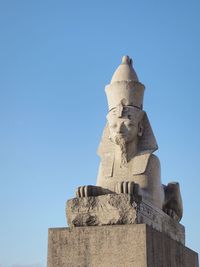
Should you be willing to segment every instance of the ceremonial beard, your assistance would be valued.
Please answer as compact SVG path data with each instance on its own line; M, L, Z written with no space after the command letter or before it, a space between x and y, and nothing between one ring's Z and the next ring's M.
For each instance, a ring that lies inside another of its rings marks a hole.
M114 139L114 142L118 145L120 146L121 152L121 164L120 166L122 167L126 165L127 163L127 151L125 139L120 135L116 135Z

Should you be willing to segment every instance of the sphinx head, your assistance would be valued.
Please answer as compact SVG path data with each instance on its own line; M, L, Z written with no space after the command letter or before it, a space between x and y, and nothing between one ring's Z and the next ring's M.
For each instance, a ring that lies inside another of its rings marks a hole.
M107 116L109 130L110 136L110 140L116 144L121 146L122 145L126 145L126 146L130 143L135 142L137 145L138 138L142 136L143 132L143 127L142 120L144 115L143 111L137 108L130 106L125 106L120 103L118 106L110 111Z
M119 153L116 150L117 146L121 148L122 156L124 161L128 161L137 154L151 153L157 149L157 144L152 130L146 113L143 110L143 105L144 85L139 82L137 75L132 65L132 61L128 56L124 56L121 63L114 73L110 83L106 86L105 90L108 102L109 111L107 115L107 120L108 122L105 128L101 142L98 151L98 153L102 158L106 153L111 154Z

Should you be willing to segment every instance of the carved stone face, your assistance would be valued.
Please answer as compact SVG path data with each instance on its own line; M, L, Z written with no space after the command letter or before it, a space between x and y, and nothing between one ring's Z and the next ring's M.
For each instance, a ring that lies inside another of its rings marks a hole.
M114 143L118 144L122 141L126 144L131 142L135 140L137 140L138 136L141 136L142 132L142 130L140 124L140 117L138 111L133 108L131 108L123 107L120 112L118 108L110 111L107 117L109 128L110 134L110 138Z
M138 130L138 125L136 125L129 119L127 117L119 118L115 116L110 116L108 120L109 127L110 133L110 137L112 141L116 143L117 139L118 138L123 139L125 142L126 143L132 142L137 136Z

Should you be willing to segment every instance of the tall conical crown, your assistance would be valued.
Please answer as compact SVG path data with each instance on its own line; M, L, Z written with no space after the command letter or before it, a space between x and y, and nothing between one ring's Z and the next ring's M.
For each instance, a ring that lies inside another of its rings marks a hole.
M132 60L127 56L122 57L122 62L113 75L111 82L109 85L107 85L105 89L107 97L109 109L110 110L116 107L120 103L122 102L126 105L137 107L137 108L142 109L143 105L144 85L139 82L137 75L132 65Z
M134 69L133 68L132 63L132 59L127 56L123 56L122 58L122 62L116 70L113 75L112 80L111 78L111 83L122 81L137 81L138 83L138 78L136 73Z

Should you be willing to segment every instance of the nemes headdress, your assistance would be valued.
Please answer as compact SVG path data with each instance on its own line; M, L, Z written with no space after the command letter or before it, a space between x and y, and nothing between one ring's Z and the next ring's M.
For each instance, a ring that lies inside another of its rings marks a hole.
M137 75L132 65L132 59L127 56L123 56L121 63L114 73L111 80L110 84L105 87L105 90L107 98L109 111L107 117L111 113L115 112L121 114L124 108L129 109L131 113L137 117L142 118L144 131L142 137L140 137L138 144L138 153L140 154L151 153L158 149L157 143L150 124L147 115L143 110L143 99L145 87L142 83L139 82ZM109 128L107 124L104 130L102 138L98 149L98 153L101 158L105 153L110 153L114 152L114 147L113 143L109 140Z

